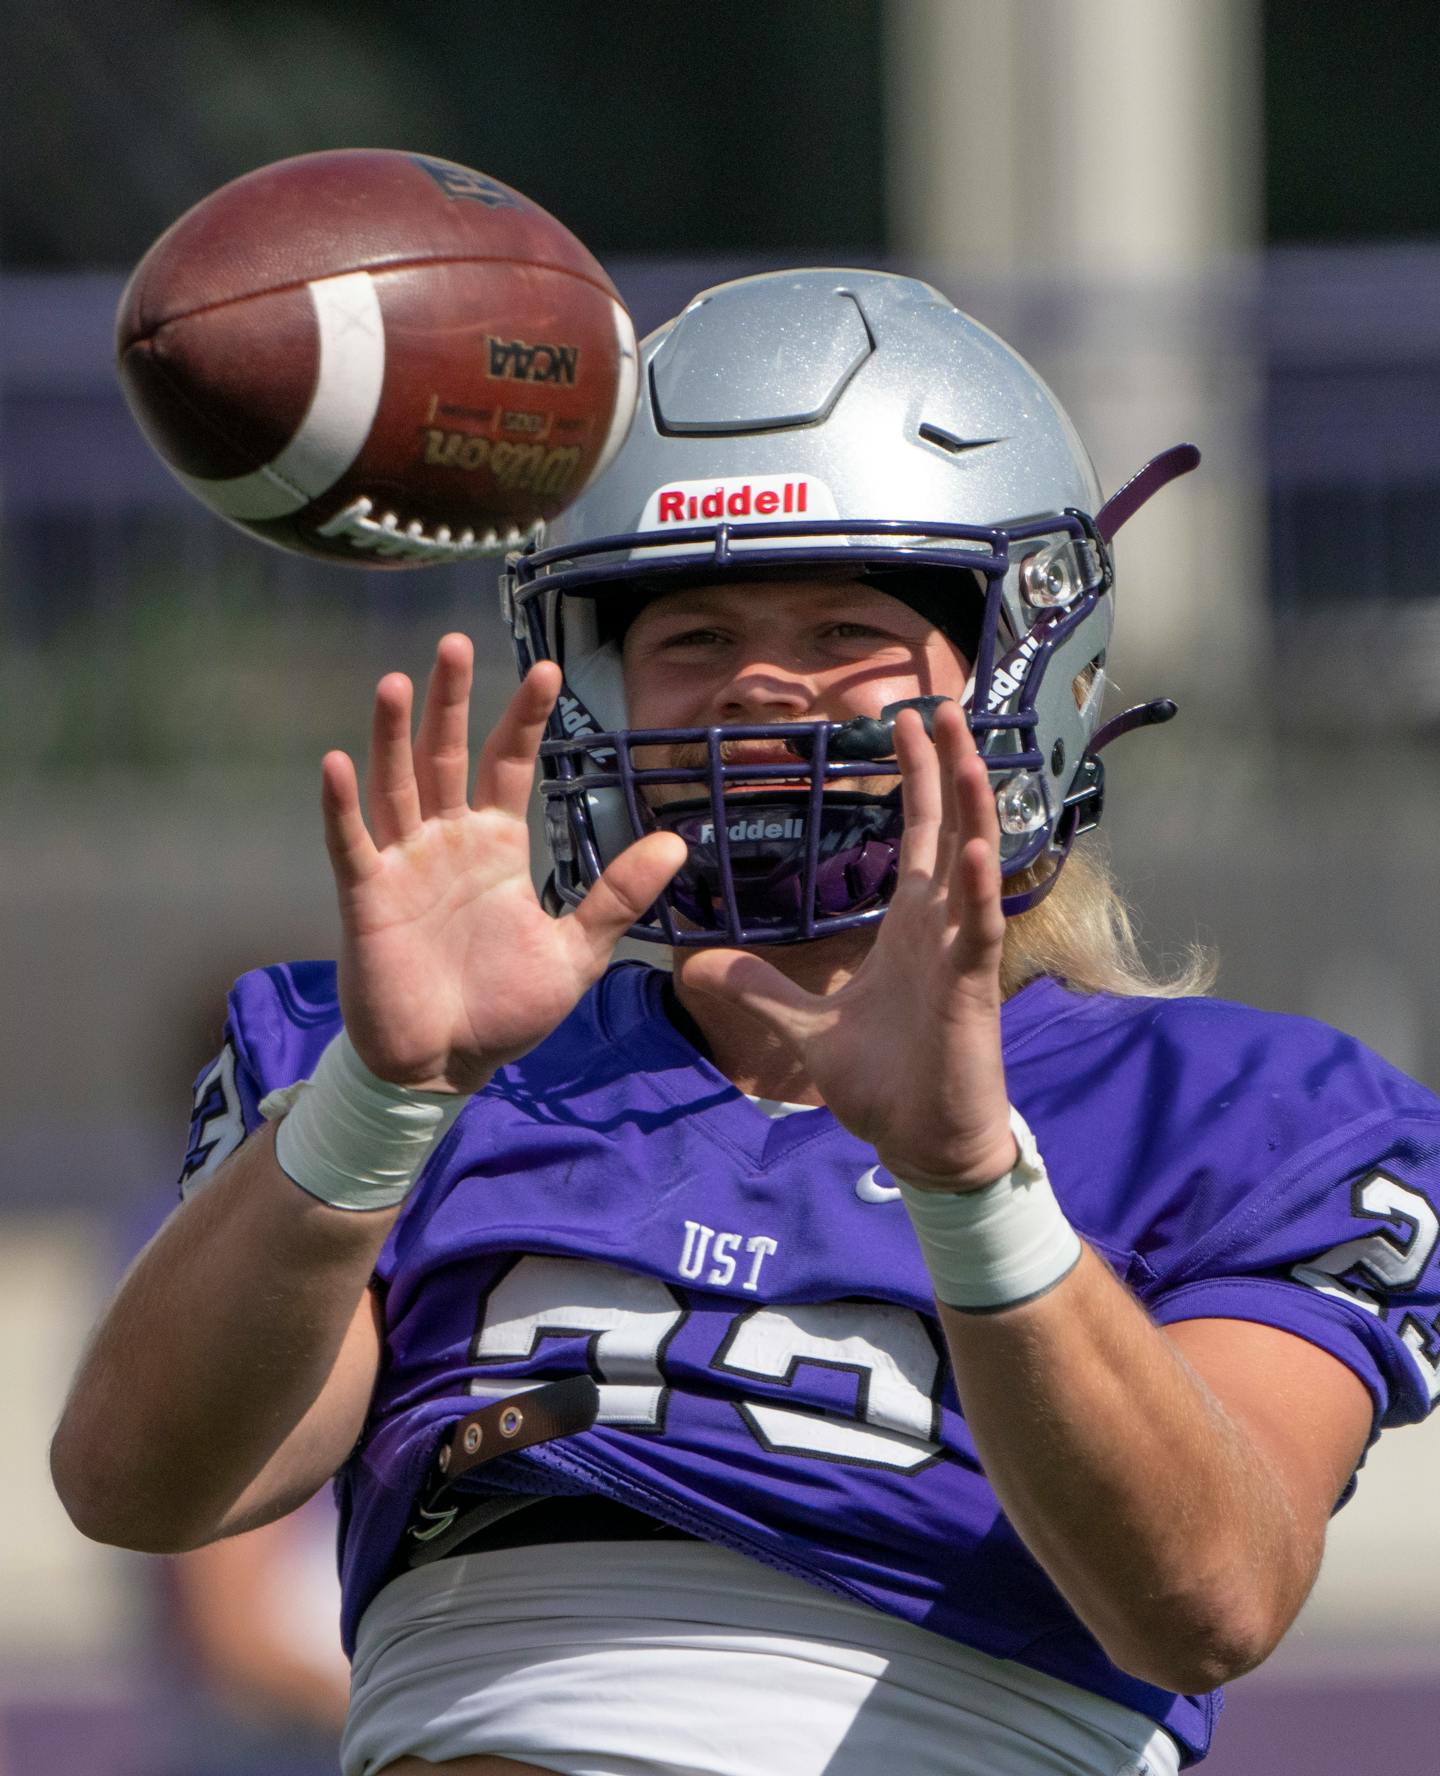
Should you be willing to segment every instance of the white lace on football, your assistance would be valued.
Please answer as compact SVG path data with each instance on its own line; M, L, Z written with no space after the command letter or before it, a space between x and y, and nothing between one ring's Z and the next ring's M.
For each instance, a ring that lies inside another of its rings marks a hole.
M540 531L539 522L523 530L512 526L502 532L492 529L478 533L469 527L455 533L442 524L429 534L420 520L403 521L393 510L373 518L374 504L367 496L354 500L317 529L320 536L344 538L355 549L384 558L397 558L432 563L490 557L520 548Z

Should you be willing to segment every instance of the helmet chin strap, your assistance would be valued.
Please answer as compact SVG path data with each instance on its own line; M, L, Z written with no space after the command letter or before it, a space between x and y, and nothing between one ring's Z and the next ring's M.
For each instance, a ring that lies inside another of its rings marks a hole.
M920 715L927 733L933 737L935 713L941 705L954 699L932 695L900 700L884 706L878 718L858 717L832 728L827 749L828 758L851 760L880 760L894 757L894 724L902 710L914 708ZM1130 707L1115 716L1099 730L1085 752L1093 757L1119 737L1142 727L1167 723L1179 712L1175 700L1163 697ZM814 754L814 741L806 734L788 737L785 748L807 762Z

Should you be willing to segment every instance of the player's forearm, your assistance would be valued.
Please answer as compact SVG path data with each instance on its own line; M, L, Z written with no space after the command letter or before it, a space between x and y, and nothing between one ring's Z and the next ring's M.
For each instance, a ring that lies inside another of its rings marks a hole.
M52 1469L59 1494L78 1526L97 1539L149 1550L175 1550L205 1540L303 1420L321 1464L330 1445L336 1466L359 1428L364 1388L333 1389L317 1410L396 1210L354 1214L328 1207L295 1186L274 1161L272 1132L264 1129L247 1142L208 1186L172 1217L129 1271L86 1350L52 1446Z
M968 1315L941 1307L957 1388L983 1467L1013 1524L1077 1613L1120 1667L1161 1687L1205 1692L1261 1661L1283 1633L1309 1588L1318 1551L1298 1544L1290 1501L1277 1475L1176 1349L1089 1249L1071 1275L1039 1301L1000 1313Z

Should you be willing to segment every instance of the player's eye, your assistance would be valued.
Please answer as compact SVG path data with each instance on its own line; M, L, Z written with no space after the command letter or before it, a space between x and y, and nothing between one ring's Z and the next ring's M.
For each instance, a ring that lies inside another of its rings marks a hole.
M674 649L695 646L713 645L726 639L721 632L713 628L698 626L663 637L657 645L666 649Z
M875 646L901 645L901 639L889 630L858 620L843 620L829 624L823 632L823 639L835 643Z

